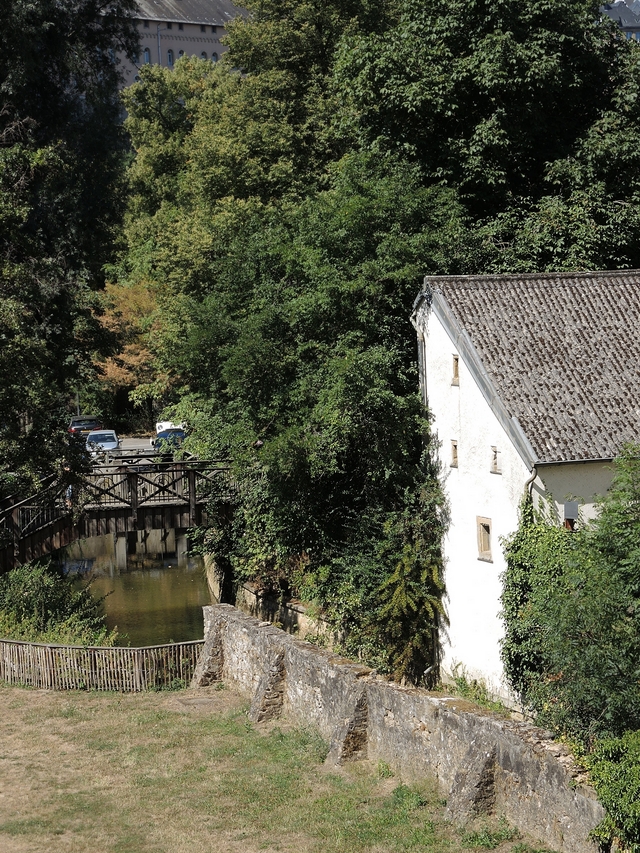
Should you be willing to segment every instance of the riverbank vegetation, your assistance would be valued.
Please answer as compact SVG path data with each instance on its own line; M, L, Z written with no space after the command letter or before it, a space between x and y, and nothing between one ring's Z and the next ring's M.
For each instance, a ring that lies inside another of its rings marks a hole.
M93 646L113 646L118 632L108 630L105 625L102 599L94 599L88 586L81 587L51 564L42 562L26 564L0 576L0 638L31 642Z
M590 770L598 795L607 809L607 818L597 835L606 845L616 840L624 850L640 851L640 448L631 446L617 461L613 486L601 501L596 518L571 532L559 526L554 518L534 510L530 502L523 504L519 529L506 543L507 569L503 599L506 634L503 646L504 669L511 684L540 723L574 742L578 756Z

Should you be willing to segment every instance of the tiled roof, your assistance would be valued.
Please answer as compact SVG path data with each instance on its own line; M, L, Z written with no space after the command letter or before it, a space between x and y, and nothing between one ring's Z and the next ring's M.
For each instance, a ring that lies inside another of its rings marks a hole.
M540 462L614 458L625 442L640 441L640 270L628 271L513 276L427 277L424 290L432 289L435 300L443 297L459 327L467 333L509 417L516 417Z
M640 27L640 19L636 13L623 2L617 2L612 4L606 4L601 7L601 11L617 23L623 28L627 28Z
M225 0L137 0L138 18L156 21L160 21L205 24L223 26L229 21L241 14L247 14L244 10Z

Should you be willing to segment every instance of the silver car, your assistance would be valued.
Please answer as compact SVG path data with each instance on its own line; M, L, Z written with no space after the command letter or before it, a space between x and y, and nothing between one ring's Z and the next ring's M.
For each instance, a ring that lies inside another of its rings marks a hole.
M86 449L90 454L94 458L104 455L111 454L119 449L120 443L115 431L106 429L98 429L92 431L87 435L86 442Z

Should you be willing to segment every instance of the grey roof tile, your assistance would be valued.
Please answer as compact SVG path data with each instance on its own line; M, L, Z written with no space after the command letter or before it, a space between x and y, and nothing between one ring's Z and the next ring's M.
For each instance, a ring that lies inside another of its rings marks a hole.
M246 15L246 11L226 0L137 0L138 18L159 21L205 24L223 26L238 15Z
M441 292L460 327L467 332L509 415L516 417L541 462L613 458L627 441L640 441L640 271L632 271L512 276L427 277L425 287Z

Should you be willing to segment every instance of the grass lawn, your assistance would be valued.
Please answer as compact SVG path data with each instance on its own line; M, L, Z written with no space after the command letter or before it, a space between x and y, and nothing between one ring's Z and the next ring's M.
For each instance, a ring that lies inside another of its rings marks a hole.
M130 695L87 693L60 693L0 687L2 738L0 745L0 850L5 853L172 853L286 851L301 853L424 851L440 853L471 849L495 849L503 853L537 853L537 848L498 820L463 833L443 820L443 803L429 786L405 786L384 766L366 762L339 769L323 765L327 747L315 733L282 724L252 726L247 719L243 700L228 690L209 689Z

